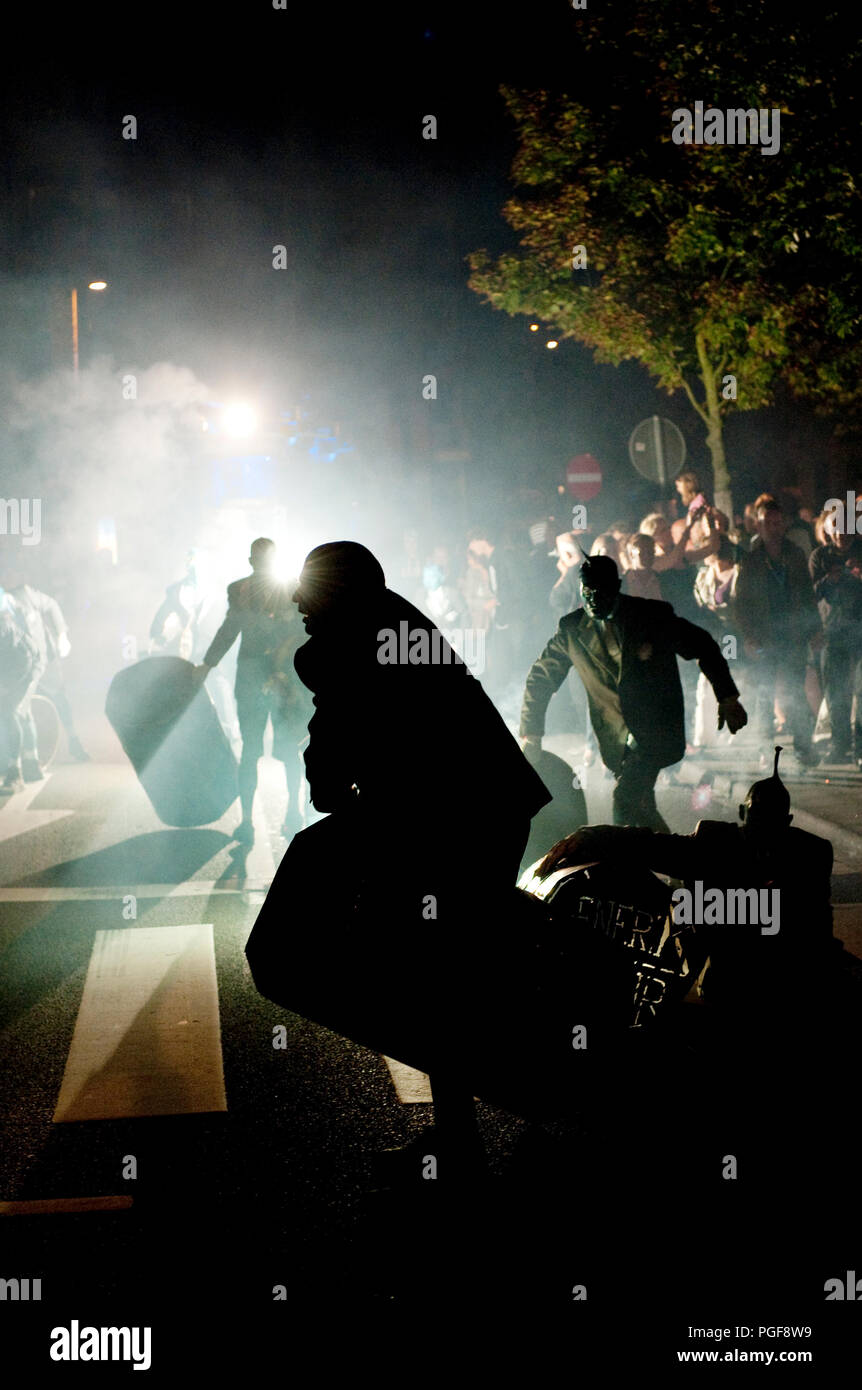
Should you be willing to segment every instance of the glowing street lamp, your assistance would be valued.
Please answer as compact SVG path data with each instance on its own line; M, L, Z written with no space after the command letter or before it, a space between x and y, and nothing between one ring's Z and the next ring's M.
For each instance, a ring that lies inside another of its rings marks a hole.
M254 432L257 426L257 419L256 412L246 403L236 402L227 406L224 410L222 420L223 427L226 433L236 438L246 437Z
M556 349L558 346L558 341L553 339L546 341L546 349Z

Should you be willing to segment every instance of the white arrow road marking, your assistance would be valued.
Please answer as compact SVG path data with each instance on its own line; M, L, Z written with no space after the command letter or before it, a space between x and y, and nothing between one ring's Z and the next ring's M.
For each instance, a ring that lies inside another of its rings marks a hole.
M0 842L4 841L40 828L55 821L74 814L74 809L30 810L30 805L35 798L47 785L47 779L26 786L24 790L0 801Z

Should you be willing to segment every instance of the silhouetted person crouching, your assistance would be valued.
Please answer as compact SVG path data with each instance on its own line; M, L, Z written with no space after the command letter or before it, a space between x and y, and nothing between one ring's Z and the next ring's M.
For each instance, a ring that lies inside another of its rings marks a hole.
M295 837L279 869L246 950L260 992L305 1016L431 1073L437 1140L459 1162L479 1155L470 1083L457 1059L471 1015L471 982L482 972L477 956L481 927L492 929L495 902L514 887L533 814L551 798L489 699L428 616L385 586L384 572L371 552L352 541L317 546L306 559L295 596L310 639L295 655L295 670L315 698L305 762L311 801L329 816ZM484 865L482 923L470 919L477 859ZM438 1154L426 1138L423 1151ZM467 890L468 863L473 887Z

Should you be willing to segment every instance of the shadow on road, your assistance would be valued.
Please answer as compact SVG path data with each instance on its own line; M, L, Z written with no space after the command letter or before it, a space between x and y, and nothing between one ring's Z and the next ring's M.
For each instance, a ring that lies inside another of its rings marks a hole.
M20 886L102 887L121 886L154 883L181 883L190 878L206 863L232 842L230 836L220 831L205 828L164 830L130 838L108 848L56 864L36 874L19 879Z

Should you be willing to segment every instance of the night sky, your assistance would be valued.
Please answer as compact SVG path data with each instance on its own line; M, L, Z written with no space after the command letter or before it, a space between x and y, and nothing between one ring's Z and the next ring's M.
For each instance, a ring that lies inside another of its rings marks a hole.
M576 13L562 0L511 10L490 6L375 9L354 6L277 10L262 2L252 5L33 12L3 89L2 371L36 381L52 368L45 311L47 290L102 274L111 290L101 301L82 295L81 366L105 352L118 373L165 361L192 372L217 399L252 398L269 418L299 404L318 425L336 423L354 449L322 483L326 492L355 488L371 470L377 492L405 524L419 524L418 508L458 524L513 511L518 488L536 488L552 500L571 456L589 450L601 460L608 480L595 512L599 522L638 511L648 500L628 461L627 440L636 423L657 410L681 426L695 465L708 459L699 423L682 396L666 398L636 364L597 366L590 351L570 341L546 351L547 335L484 305L467 286L467 254L483 246L496 253L517 243L502 216L516 140L499 91L502 84L576 89L586 75ZM730 464L745 481L743 500L767 484L813 480L828 456L831 425L792 405L729 420L726 434ZM16 475L29 449L24 435L4 432L1 457L5 495L24 490ZM462 485L451 464L427 470L427 456L452 449L469 451ZM433 417L421 397L421 378L430 371L439 379ZM272 270L272 246L287 247L287 270ZM422 117L437 116L438 139L422 139ZM126 114L137 117L137 140L121 139ZM29 454L34 479L46 470L39 452Z

